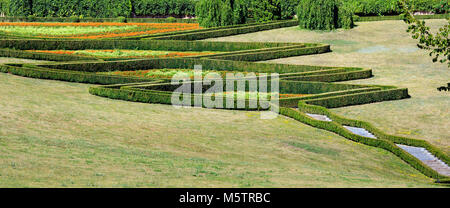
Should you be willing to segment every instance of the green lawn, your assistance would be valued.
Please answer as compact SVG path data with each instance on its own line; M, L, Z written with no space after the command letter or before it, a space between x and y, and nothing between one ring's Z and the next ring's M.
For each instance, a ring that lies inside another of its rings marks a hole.
M275 120L261 120L257 112L228 111L224 110L188 109L175 110L172 106L135 103L101 98L86 93L90 85L26 78L0 73L0 84L0 187L275 187L423 187L436 186L432 181L415 170L395 156L383 150L351 142L334 134L307 126L293 120L282 117Z
M373 69L375 77L370 79L351 81L347 83L391 85L408 88L412 98L405 100L379 103L335 109L333 111L346 117L370 122L384 131L392 134L427 140L450 154L450 128L447 127L450 122L450 93L437 91L436 88L445 85L450 81L449 69L446 64L433 63L427 52L418 49L415 42L406 31L407 25L401 21L381 21L379 22L358 22L358 27L351 30L339 30L331 32L315 32L303 30L293 27L223 38L213 39L223 41L267 41L300 42L321 42L331 44L333 52L319 55L287 58L268 61L277 63L334 66L342 66L365 67ZM427 20L427 22L434 30L445 24L447 20Z

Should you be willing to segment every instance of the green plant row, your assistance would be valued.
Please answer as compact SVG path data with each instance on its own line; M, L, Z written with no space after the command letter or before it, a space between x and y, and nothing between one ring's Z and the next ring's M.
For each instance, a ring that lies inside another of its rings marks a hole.
M260 31L269 30L286 27L297 26L299 21L293 20L289 20L287 21L282 21L272 22L264 24L256 24L248 26L239 26L230 28L222 29L224 28L219 28L215 30L205 31L201 31L189 33L180 34L163 36L158 37L154 37L151 39L166 40L200 40L209 38L213 38L229 36L243 34L256 32Z
M214 59L218 59L238 61L251 61L249 62L269 60L288 57L297 56L317 54L325 53L331 51L330 46L328 45L317 45L309 47L301 46L293 47L287 48L289 47L272 48L271 50L259 51L250 51L245 53L237 54L224 54L214 57Z
M331 73L314 75L302 76L304 75L297 76L293 76L286 78L286 80L299 81L307 81L328 82L332 82L345 81L361 79L373 77L371 69L363 69L365 70L352 71L348 71L335 73Z
M18 58L33 59L37 60L58 61L78 61L85 60L83 61L94 60L99 60L95 58L81 56L62 54L52 54L48 53L32 52L10 49L6 48L4 49L0 49L0 57L13 57Z
M140 23L197 23L196 19L169 18L113 18L94 18L90 17L76 18L76 19L68 17L33 17L17 16L15 17L9 16L7 17L0 17L0 22L117 22Z
M400 137L386 134L374 126L367 122L348 119L337 115L331 112L327 108L308 104L301 100L298 105L298 111L291 109L282 109L289 112L291 112L286 114L297 114L292 111L298 112L299 116L304 117L301 121L313 126L319 125L324 129L329 130L333 128L333 124L344 125L363 128L369 131L377 137L377 140L386 141L395 144L400 144L424 148L447 164L450 164L450 158L438 148L423 140L413 139L404 137ZM439 174L433 170L416 158L412 157L416 160L411 159L412 156L396 146L394 148L395 154L426 175L433 178L438 179L449 178ZM334 122L324 122L309 118L310 117L302 114L304 113L311 113L325 115L330 118ZM341 135L342 130L349 132L345 129L342 128L338 131L332 131Z
M175 93L168 91L167 92L151 90L142 90L134 88L127 88L122 85L121 87L113 86L106 86L90 87L88 92L94 95L107 98L135 102L158 104L172 105L172 96L177 95L181 98L183 98L183 94ZM222 102L223 107L219 109L240 110L252 111L259 110L265 110L265 108L261 105L262 101L256 101L256 106L250 105L251 99L230 99L225 96L222 98ZM200 100L200 105L196 105L195 100L196 96L192 94L190 95L191 99L187 102L181 104L184 106L195 106L200 107L207 108L206 104L203 100L203 96L199 96ZM238 102L244 102L243 107L239 107ZM232 103L232 106L229 106L229 103ZM212 99L218 99L216 97Z
M354 20L358 22L380 21L393 20L403 20L403 17L400 15L396 15L392 16L365 16L361 17L357 16L354 17ZM415 17L418 19L424 19L422 20L429 19L449 19L450 17L450 13L448 13L446 14L425 15L416 15Z
M5 65L1 64L0 67L0 72L6 73L10 73L15 75L33 78L44 79L56 80L81 83L96 84L108 85L113 84L147 82L158 81L154 79L134 77L130 77L110 75L103 75L92 73L79 72L73 71L61 70L57 70L33 66L29 66L12 64Z
M66 63L46 64L42 64L39 66L51 68L78 71L97 72L120 71L127 71L149 69L178 69L176 68L185 69L191 69L196 65L202 65L204 70L211 70L242 71L261 73L293 73L308 72L328 69L332 69L332 67L326 67L302 65L286 65L271 63L259 63L235 61L226 60L210 59L180 58L160 58L158 59L151 59L129 60L105 62L78 62Z
M180 51L225 51L223 52L250 50L268 48L292 46L302 46L305 44L285 43L272 43L244 42L240 43L230 42L217 42L195 41L165 40L62 40L50 39L46 40L30 39L0 39L0 48L13 48L19 50L65 50L108 49L118 49L141 50L157 50ZM312 44L316 46L321 44Z
M368 92L377 91L381 90L381 88L373 87L369 87L365 88L360 88L347 90L335 91L328 92L311 95L303 97L295 98L289 98L280 100L280 106L286 107L289 108L297 108L300 101L305 101L303 100L322 98L338 96L353 94L357 93Z
M387 101L394 100L405 99L410 97L407 89L391 89L389 90L378 91L372 92L360 93L348 95L331 97L314 99L304 101L308 104L316 105L321 106L328 108L336 108L354 105L359 105L369 103Z

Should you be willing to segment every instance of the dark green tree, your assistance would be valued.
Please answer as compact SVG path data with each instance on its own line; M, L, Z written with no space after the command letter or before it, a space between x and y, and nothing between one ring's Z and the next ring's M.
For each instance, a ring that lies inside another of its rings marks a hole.
M198 19L199 24L204 27L214 27L241 24L245 23L247 19L247 8L246 4L244 0L200 0L196 7L196 15Z
M354 27L353 18L353 14L352 10L340 1L336 0L301 0L298 6L297 10L297 14L299 22L299 26L302 28L314 30L331 30L339 28L344 28L348 29Z

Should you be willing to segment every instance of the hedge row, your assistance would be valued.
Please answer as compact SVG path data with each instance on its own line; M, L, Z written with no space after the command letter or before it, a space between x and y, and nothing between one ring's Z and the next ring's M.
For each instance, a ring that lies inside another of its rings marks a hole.
M387 140L392 142L396 144L401 144L411 146L420 147L424 148L447 164L450 164L450 157L444 153L436 147L423 140L413 139L404 137L400 137L386 134L374 126L367 122L355 120L348 119L337 115L331 112L327 109L323 107L310 105L303 103L305 102L300 102L298 106L299 110L304 112L325 115L334 121L342 125L354 126L355 127L363 128L369 131L374 134L377 138Z
M33 78L44 79L56 80L81 83L96 84L104 84L104 85L125 83L148 82L153 82L158 80L146 78L130 77L110 75L103 75L92 73L77 72L71 71L61 70L57 70L32 66L10 64L8 65L0 65L0 72L9 73L16 75Z
M103 18L107 17L130 16L132 9L131 0L56 0L11 0L9 3L9 11L7 11L9 16L27 16L31 15L43 17L49 16L52 17L66 17L75 16L98 17Z
M131 70L154 69L162 69L164 68L175 69L179 68L184 69L192 68L196 65L202 65L204 70L216 70L239 71L243 71L259 73L295 73L315 71L329 69L332 67L325 67L301 65L286 65L270 63L262 63L244 62L224 60L201 59L185 58L162 58L160 59L153 59L131 60L107 62L69 63L46 64L40 66L51 68L78 71L99 72Z
M328 108L335 108L348 106L353 105L358 105L376 102L380 102L384 101L404 99L410 97L407 89L392 89L388 90L378 91L373 92L361 93L354 94L341 96L330 97L314 99L304 101L308 104L322 106Z
M93 58L80 56L63 54L51 54L47 53L31 52L18 50L10 49L0 49L0 57L11 57L18 58L33 59L37 60L58 61L75 61L86 60L84 61L93 60L98 60L99 59Z
M132 13L137 16L167 16L165 15L182 17L185 16L195 16L195 5L198 0L131 0L132 5L133 9Z
M94 95L108 98L113 99L126 100L126 101L146 103L159 104L163 104L172 105L172 96L177 95L181 98L184 96L181 94L176 94L172 92L167 91L167 92L151 90L141 90L133 88L125 88L125 86L119 88L115 86L102 86L98 87L90 87L89 92ZM266 110L262 104L261 100L257 101L257 105L255 106L251 105L251 100L248 99L242 100L235 98L230 101L225 95L223 98L223 107L217 107L221 109L238 110L245 110L249 111L254 110ZM197 106L195 102L195 95L191 94L190 102L183 103L183 106L194 106L208 108L207 104L203 100L203 96L200 96L202 100L201 106ZM245 102L244 105L246 107L239 107L238 102ZM228 106L228 102L232 103L233 106ZM169 83L167 86L171 86Z
M334 82L345 81L361 79L373 77L371 69L366 69L364 70L353 71L347 72L331 73L315 75L301 76L293 76L286 78L286 80L299 81L307 81L328 82Z
M125 21L129 23L197 23L196 19L169 18L102 18L82 17L84 18L76 17L71 18L67 17L50 17L18 16L13 17L9 16L7 17L0 17L0 22L123 22Z
M399 0L343 0L347 6L351 8L355 14L363 16L369 16L378 15L376 16L387 15L400 14L402 11L399 5ZM444 13L448 12L449 8L449 4L448 0L410 0L411 5L413 5L414 11L431 12L436 13Z
M397 15L393 16L361 16L363 17L356 16L354 17L355 21L362 22L376 21L395 20L403 20L403 17L400 15ZM450 13L448 13L446 14L425 15L416 15L415 17L418 19L424 19L422 20L429 19L449 19L450 17Z
M214 59L218 59L238 61L251 61L249 62L269 60L288 57L297 56L316 54L326 53L331 51L330 46L328 45L315 45L317 46L306 47L302 46L292 47L288 47L272 48L271 50L259 51L253 51L245 53L237 54L230 54L214 57Z
M168 35L159 37L155 37L151 39L166 40L200 40L204 39L236 35L256 32L260 31L269 30L286 27L294 26L298 26L298 21L294 20L289 20L287 21L282 21L274 22L263 24L256 24L248 26L247 25L230 28L223 29L219 28L215 30L207 31L202 31L182 34L172 35Z
M281 107L294 108L298 108L300 100L301 101L305 101L303 100L322 98L338 96L353 94L357 93L368 92L378 91L382 89L375 87L370 87L368 88L361 88L346 90L328 92L311 95L303 97L295 98L289 98L280 100L280 105Z
M181 51L224 51L228 52L233 51L237 51L262 49L291 46L303 46L303 44L287 43L275 43L253 42L242 42L238 43L232 42L217 42L195 41L163 40L35 40L31 39L27 40L21 39L0 39L0 48L12 48L22 50L75 50L98 49L119 49L142 50L158 50Z
M432 178L439 179L448 179L448 177L441 175L437 172L426 165L418 159L395 145L392 141L381 139L374 139L360 136L354 134L346 129L339 123L335 121L329 122L321 121L313 119L306 115L304 113L294 109L280 107L280 114L281 114L317 128L327 130L333 132L350 140L367 145L384 149L396 155L416 169L425 175ZM311 111L310 109L309 113L319 113L316 111ZM307 109L315 108L317 106L311 106ZM301 109L302 112L305 109Z

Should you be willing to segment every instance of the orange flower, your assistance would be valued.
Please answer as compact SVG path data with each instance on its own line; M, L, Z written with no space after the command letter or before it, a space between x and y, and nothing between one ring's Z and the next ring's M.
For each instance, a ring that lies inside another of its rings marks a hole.
M11 26L34 27L65 27L69 26L76 27L94 27L117 26L137 26L137 28L129 29L125 29L117 31L92 34L92 33L78 35L64 36L54 36L50 35L38 36L40 38L58 38L81 39L89 39L108 38L123 37L136 36L150 34L162 33L179 31L201 29L198 23L112 23L114 22L98 23L89 22L83 23L50 23L28 22L0 22L0 26Z

